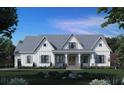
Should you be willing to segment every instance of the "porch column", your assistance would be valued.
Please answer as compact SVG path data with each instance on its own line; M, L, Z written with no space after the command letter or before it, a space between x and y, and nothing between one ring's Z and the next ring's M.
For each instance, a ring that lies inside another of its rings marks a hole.
M65 54L65 64L68 65L68 56L69 55Z
M78 64L80 68L81 66L81 54L79 52L78 57Z
M18 68L18 60L15 56L14 61L14 67L17 68Z
M91 54L90 59L90 66L95 66L95 58L94 54L95 53Z

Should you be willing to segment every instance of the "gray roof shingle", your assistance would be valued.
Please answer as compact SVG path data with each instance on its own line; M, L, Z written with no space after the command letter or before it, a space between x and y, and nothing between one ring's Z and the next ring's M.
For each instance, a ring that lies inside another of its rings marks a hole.
M71 35L41 35L39 36L29 36L25 37L25 40L24 38L23 43L18 43L16 48L15 51L19 51L19 53L33 53L45 36L45 38L47 38L50 43L58 50L62 49L63 44L66 42ZM103 37L105 36L102 35L74 35L84 47L84 49L90 49L88 50L92 49L92 48L94 44L98 39L98 38Z

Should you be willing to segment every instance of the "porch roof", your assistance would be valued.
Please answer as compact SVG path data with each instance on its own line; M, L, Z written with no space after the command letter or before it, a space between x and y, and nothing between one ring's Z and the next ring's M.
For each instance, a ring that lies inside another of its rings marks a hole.
M53 53L58 53L56 54L61 53L76 53L89 54L94 52L92 50L80 49L66 49L64 50L53 50Z

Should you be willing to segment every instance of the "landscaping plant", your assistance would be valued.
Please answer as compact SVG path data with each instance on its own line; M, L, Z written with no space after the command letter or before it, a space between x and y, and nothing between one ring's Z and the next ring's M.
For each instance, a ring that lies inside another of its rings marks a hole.
M0 77L0 85L7 85L10 79L6 77Z
M103 79L104 80L101 80L95 79L91 81L90 84L91 85L110 85L108 81Z
M13 78L13 80L12 78L8 84L11 85L27 85L28 84L27 81L22 78Z

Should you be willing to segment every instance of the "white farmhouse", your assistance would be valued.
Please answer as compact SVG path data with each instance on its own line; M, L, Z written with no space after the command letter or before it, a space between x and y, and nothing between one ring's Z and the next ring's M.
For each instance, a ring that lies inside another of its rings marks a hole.
M110 54L111 50L108 45L103 35L75 35L71 34L73 35L49 35L31 36L27 36L23 41L19 41L15 50L15 54L14 52L15 58L15 68L22 67L34 67L32 66L41 67L47 67L51 66L56 67L66 67L66 69L79 69L85 67L95 67L93 66L100 67L110 67Z

